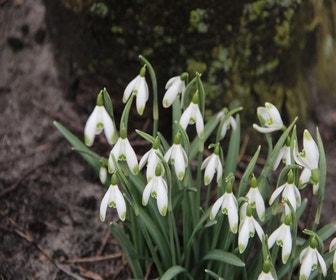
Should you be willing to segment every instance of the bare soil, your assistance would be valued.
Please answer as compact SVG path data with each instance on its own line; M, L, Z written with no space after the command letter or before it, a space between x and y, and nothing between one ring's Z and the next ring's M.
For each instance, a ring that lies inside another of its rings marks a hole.
M72 151L67 143L53 125L53 120L58 120L81 137L87 112L78 108L77 104L67 98L59 78L59 74L54 56L54 50L49 38L45 22L45 9L42 0L0 0L0 279L124 279L129 277L125 260L118 246L111 236L108 225L99 221L99 206L104 190L86 164ZM336 119L335 100L329 101L317 105L309 127L312 131L317 124L324 138L329 169L326 200L322 223L336 222L336 194L334 190L336 165L335 156ZM111 210L108 219L116 219Z

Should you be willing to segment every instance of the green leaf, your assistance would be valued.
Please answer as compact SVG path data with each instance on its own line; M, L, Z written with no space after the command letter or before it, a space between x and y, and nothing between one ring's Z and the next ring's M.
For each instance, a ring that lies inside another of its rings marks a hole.
M228 176L231 172L235 174L236 168L237 168L238 158L240 146L240 120L239 115L237 115L236 120L237 126L235 130L232 130L229 145L227 157L225 162L225 166L224 177Z
M54 124L56 127L63 135L66 139L72 146L82 157L94 170L96 174L99 174L100 166L101 166L100 161L100 156L92 151L76 136L61 124L54 120Z
M184 273L189 279L193 279L189 273L187 273L186 269L181 266L177 265L175 265L168 269L160 278L160 280L168 280L172 279L176 276L182 273Z
M237 197L241 197L243 193L245 193L249 180L250 176L252 173L255 165L258 159L261 147L259 146L257 150L252 158L249 163L242 177L239 185Z
M132 271L134 277L139 278L144 278L144 276L138 256L132 244L125 233L123 229L117 223L113 222L110 225L112 233L114 237L117 241L125 255L128 262L128 264Z
M106 110L112 119L114 119L114 117L112 101L109 94L108 93L105 87L101 92L102 92L103 96L103 98L104 106Z
M208 269L205 269L205 272L215 279L219 280L223 280L225 279L214 272Z
M243 267L245 266L245 264L242 260L232 253L217 249L214 249L205 255L202 260L204 261L208 260L213 261L217 261L232 265L234 266Z

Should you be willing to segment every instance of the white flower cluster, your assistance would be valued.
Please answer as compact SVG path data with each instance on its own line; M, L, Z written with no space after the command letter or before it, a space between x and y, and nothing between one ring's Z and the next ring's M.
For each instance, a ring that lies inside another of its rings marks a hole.
M160 144L160 137L156 138L151 149L144 154L139 163L136 154L127 137L126 128L121 124L119 137L112 117L106 110L100 93L97 98L97 103L85 126L85 144L89 146L93 144L95 136L104 130L107 141L113 146L109 155L107 166L102 166L100 176L102 183L106 181L107 176L106 171L112 174L111 183L101 202L100 211L100 220L105 221L106 211L108 206L116 208L120 220L124 221L126 217L126 204L124 196L119 188L115 174L118 162L122 161L126 163L130 172L135 175L146 166L146 185L143 190L142 203L146 207L151 196L157 200L157 207L161 215L165 216L169 208L169 188L166 167L172 165L177 179L181 181L185 178L189 163L188 155L185 150L185 144L179 131L175 136L173 143L168 149L164 150ZM284 207L282 224L268 236L268 247L272 248L276 244L282 248L282 261L285 265L291 256L293 244L292 235L292 218L301 203L301 197L299 189L309 184L313 185L314 195L319 191L319 153L317 145L309 132L305 130L303 134L303 150L299 152L297 139L289 139L279 153L273 167L274 171L282 161L288 166L296 166L302 169L297 186L294 178L293 169L289 167L286 182L274 190L269 199L270 206L281 196L280 203ZM210 219L214 220L220 208L223 214L227 215L230 229L233 234L238 234L238 249L240 253L244 252L248 245L249 239L254 236L256 232L262 243L265 239L265 234L261 223L265 220L265 205L264 198L256 177L252 175L250 182L250 188L244 196L237 199L233 191L233 181L226 182L224 193L217 198L210 211ZM204 170L203 182L205 186L209 185L217 174L215 179L218 186L222 186L223 168L223 158L220 144L211 144L215 151L205 159L199 169ZM261 133L268 133L286 129L282 121L280 113L272 103L265 103L265 107L258 107L257 112L261 125L254 124L253 127ZM197 90L189 104L183 111L178 122L185 131L188 125L195 124L197 135L201 140L204 136L204 121L200 106ZM142 116L148 97L148 88L145 78L145 67L143 67L139 75L128 84L124 93L123 102L127 102L133 94L136 98L136 104L137 112ZM300 257L301 266L300 273L300 279L308 279L311 272L319 265L324 276L326 272L326 264L312 241L310 245L301 252ZM180 97L180 104L184 103L186 86L184 75L170 78L166 85L166 92L163 98L162 105L166 108L172 105ZM237 124L234 118L226 115L226 111L222 111L216 116L221 126L219 130L220 139L224 138L229 128L236 129ZM269 266L265 265L258 279L273 279ZM335 250L336 244L335 238L330 246L330 250ZM335 254L334 259L334 269L336 258Z

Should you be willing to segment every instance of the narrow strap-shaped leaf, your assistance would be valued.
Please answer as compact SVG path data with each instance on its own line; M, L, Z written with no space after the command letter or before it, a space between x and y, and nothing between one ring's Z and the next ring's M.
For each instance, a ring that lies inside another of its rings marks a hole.
M221 250L217 249L213 249L215 250L212 250L205 255L202 260L204 261L208 260L213 261L225 262L224 263L239 267L244 267L245 265L245 263L238 257L235 254Z
M105 87L101 92L102 92L103 96L103 98L104 106L106 110L112 119L114 119L114 117L112 101L109 94L108 93Z
M208 269L205 269L205 272L213 278L219 280L223 280L225 279L214 272Z
M240 120L239 115L237 115L236 120L237 125L236 129L232 131L230 139L228 153L226 158L225 165L224 177L228 176L228 174L233 173L235 173L236 170L240 146L240 136L241 138L240 129Z
M168 280L172 279L178 275L184 273L189 279L193 279L193 278L186 270L186 269L181 266L177 265L175 265L168 269L160 278L160 280Z
M125 255L128 262L128 264L135 278L144 278L144 276L138 256L132 244L128 239L124 231L117 223L113 222L110 225L112 233L114 237L117 241Z
M261 148L260 145L252 158L249 163L241 179L238 190L237 197L241 197L245 192L250 176L252 173L255 165L259 156L260 150Z
M99 174L100 165L100 156L92 151L76 136L65 127L63 125L56 121L53 122L56 127L63 135L66 139L82 157L94 170L96 174Z

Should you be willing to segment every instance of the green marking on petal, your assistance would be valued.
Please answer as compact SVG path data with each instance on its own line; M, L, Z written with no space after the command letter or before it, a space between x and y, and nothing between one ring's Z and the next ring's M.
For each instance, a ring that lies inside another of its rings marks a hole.
M231 230L233 233L237 233L238 227L238 223L236 223L231 229Z
M137 174L139 171L139 167L137 164L133 169L133 174Z
M182 180L184 176L184 172L180 172L178 175L179 180Z
M126 217L126 211L122 213L120 217L121 220L124 221Z
M239 244L238 249L239 247L239 252L242 253L243 253L245 249L245 245L243 244Z
M160 210L160 214L163 216L165 216L167 212L167 206L165 206Z

